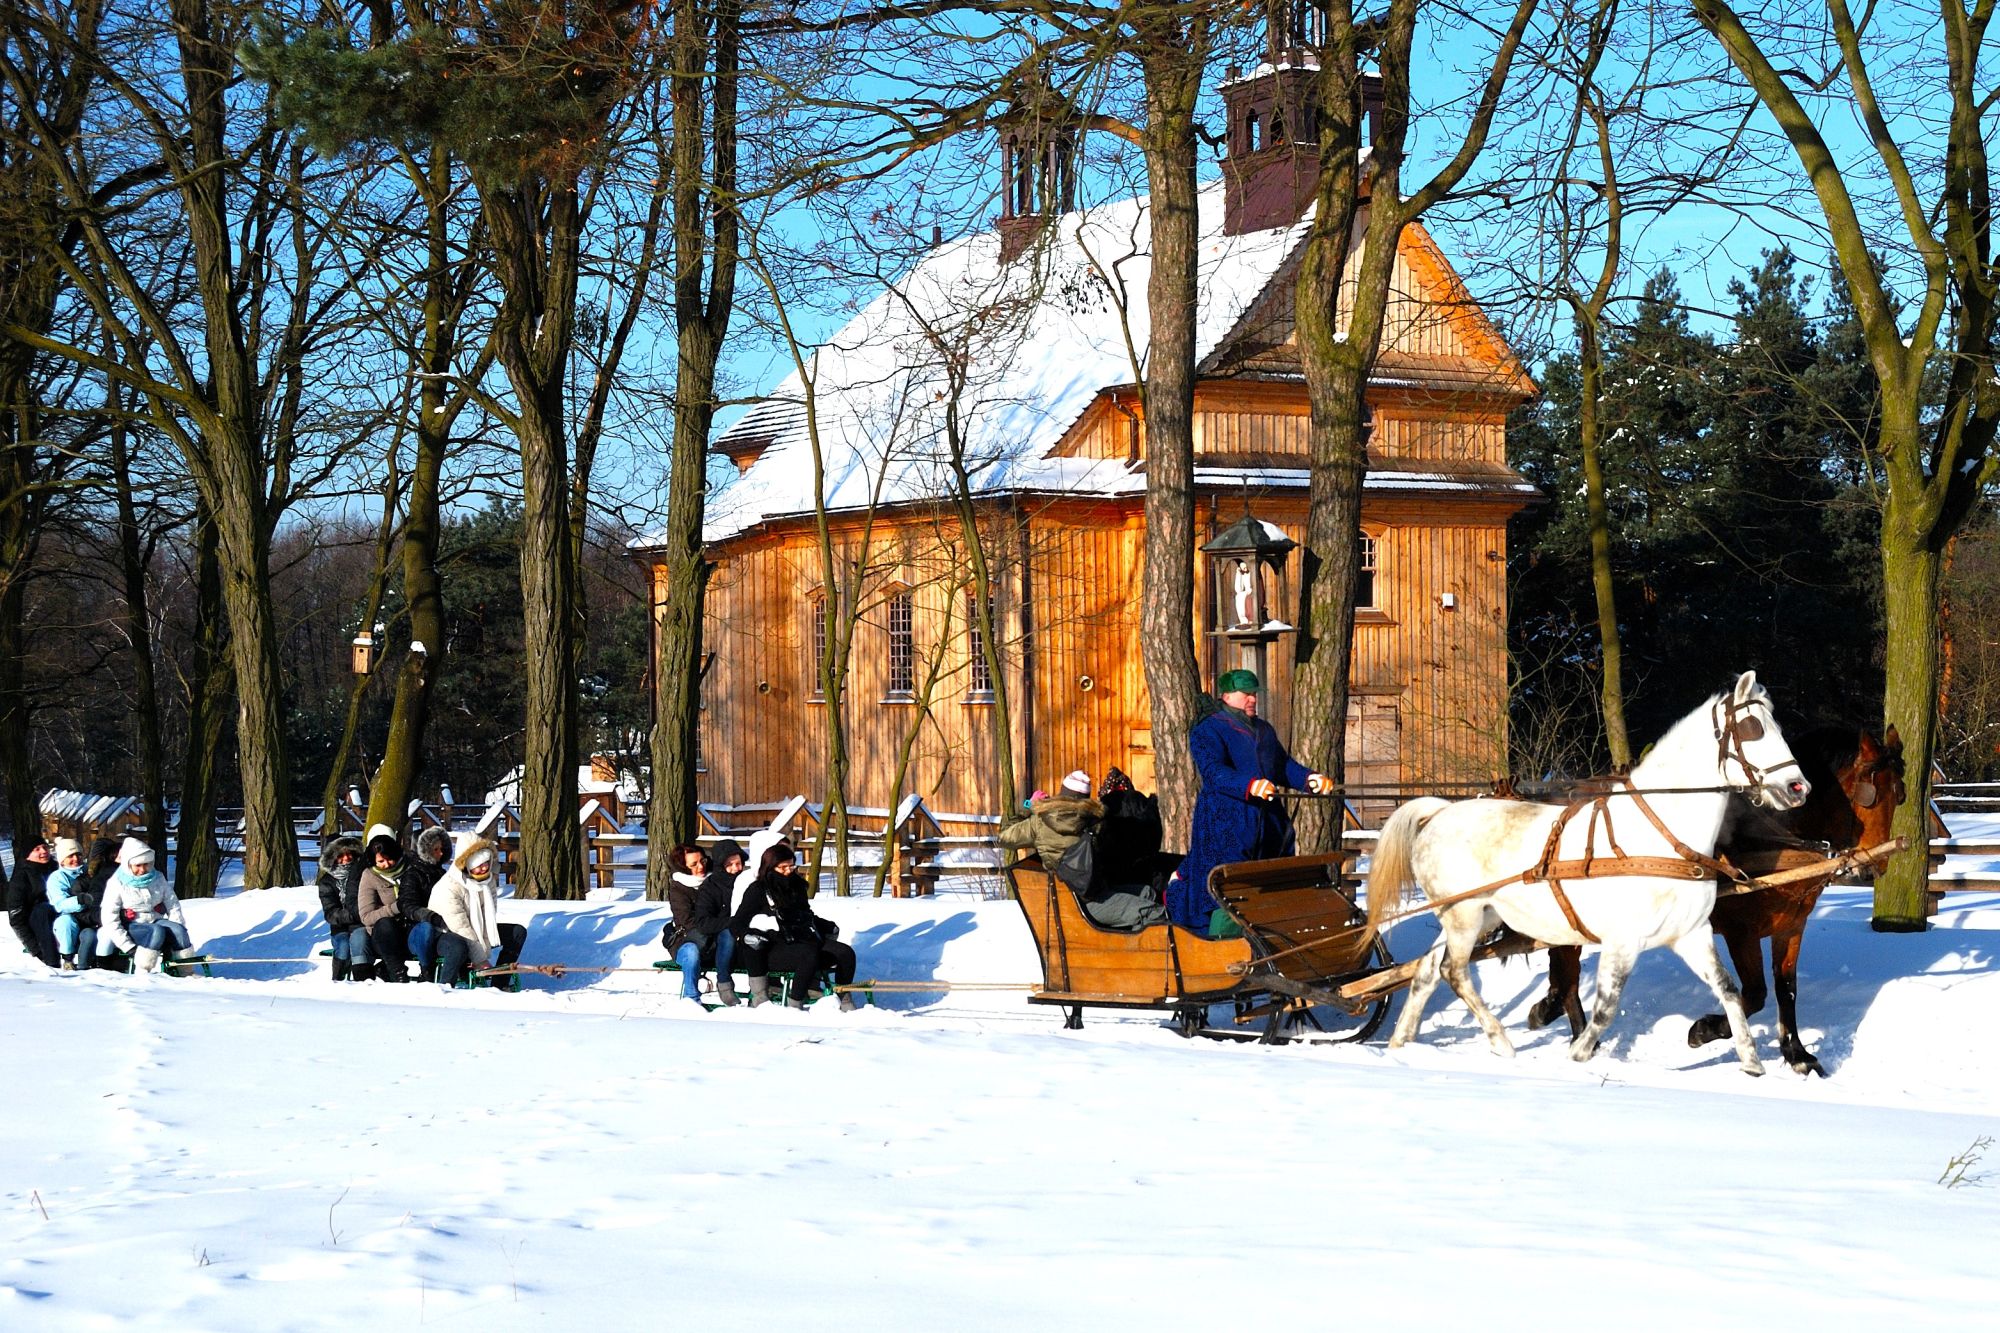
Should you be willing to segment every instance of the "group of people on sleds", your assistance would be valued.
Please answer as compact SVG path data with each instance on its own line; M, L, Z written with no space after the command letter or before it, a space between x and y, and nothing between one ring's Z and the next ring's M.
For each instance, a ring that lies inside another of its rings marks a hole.
M138 838L93 840L88 853L74 837L37 838L23 846L8 887L9 923L26 952L50 968L68 972L99 968L150 972L192 949L181 905L166 877L157 869L154 848Z
M791 974L786 1003L797 1009L822 997L822 984L829 975L836 989L853 984L857 962L854 948L839 939L838 925L810 911L810 889L793 847L774 831L766 830L751 836L748 850L726 838L706 850L689 842L669 852L671 919L663 929L662 940L681 972L683 998L701 1004L700 977L704 969L714 972L716 1001L726 1008L739 1004L732 973L742 971L748 979L747 1003L753 1008L773 998L772 974ZM838 989L838 1007L845 1013L857 1007L851 991Z
M499 920L496 886L499 868L495 843L469 834L454 847L453 834L440 827L427 828L418 836L415 854L407 853L390 827L371 826L365 840L349 836L333 838L324 849L316 882L331 941L333 979L406 983L414 980L450 987L483 970L510 968L519 958L528 936L525 926Z

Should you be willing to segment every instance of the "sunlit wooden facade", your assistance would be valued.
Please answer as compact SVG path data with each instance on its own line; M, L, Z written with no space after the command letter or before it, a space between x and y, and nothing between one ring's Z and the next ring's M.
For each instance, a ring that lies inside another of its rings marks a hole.
M1371 604L1357 614L1349 737L1350 780L1411 785L1496 778L1505 763L1506 523L1534 494L1506 464L1505 416L1535 389L1423 230L1412 226L1403 243L1389 342L1368 395L1375 416L1363 516L1374 559ZM1079 766L1098 778L1115 765L1149 786L1154 753L1138 623L1146 432L1132 386L1105 384L1063 433L1051 456L1119 461L1129 481L1080 493L1024 487L978 497L981 543L993 567L1016 771L1023 788L1048 787ZM968 630L968 565L957 514L941 496L831 516L839 570L861 569L845 709L852 805L883 808L913 791L941 814L991 814L1022 795L998 790L991 703ZM703 801L742 804L824 793L828 718L814 665L822 626L839 631L810 514L761 520L711 546L700 735ZM1237 519L1246 505L1296 541L1304 541L1308 406L1290 330L1293 252L1203 364L1195 413L1200 542ZM1289 634L1272 644L1266 714L1286 733L1293 713ZM1196 602L1188 614L1213 670L1221 663L1206 560L1198 560ZM762 452L755 432L733 432L717 445L746 471ZM1300 555L1292 555L1275 604L1296 625Z

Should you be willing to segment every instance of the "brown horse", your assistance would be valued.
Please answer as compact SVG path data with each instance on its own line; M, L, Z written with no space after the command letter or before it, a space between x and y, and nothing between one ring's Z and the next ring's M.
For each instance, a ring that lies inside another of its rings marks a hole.
M1767 873L1787 849L1843 851L1888 840L1894 811L1906 798L1902 741L1893 725L1883 738L1866 729L1818 728L1793 741L1793 751L1813 789L1804 806L1776 814L1734 799L1716 850L1751 873ZM1746 1012L1760 1012L1767 996L1761 941L1770 938L1780 1052L1796 1073L1826 1073L1796 1034L1796 974L1803 929L1831 876L1748 893L1719 893L1709 923L1723 939L1739 976ZM1550 948L1549 991L1530 1011L1529 1026L1540 1029L1564 1014L1574 1034L1582 1029L1584 1017L1579 997L1581 950L1572 946ZM1689 1045L1694 1048L1730 1035L1725 1016L1710 1013L1689 1028Z

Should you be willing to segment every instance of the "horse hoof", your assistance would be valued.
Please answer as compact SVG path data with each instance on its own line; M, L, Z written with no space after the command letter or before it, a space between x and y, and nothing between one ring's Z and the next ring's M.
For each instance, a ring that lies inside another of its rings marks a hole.
M1690 1049L1697 1049L1704 1045L1730 1036L1727 1019L1719 1015L1711 1015L1698 1020L1690 1026L1687 1038Z
M1595 1045L1585 1046L1580 1043L1572 1043L1569 1052L1569 1058L1578 1063L1587 1062L1592 1058L1595 1052Z
M1744 1073L1752 1077L1760 1077L1766 1072L1760 1060L1752 1059L1743 1062L1742 1067Z
M1802 1058L1789 1060L1788 1063L1793 1071L1801 1076L1816 1075L1822 1078L1828 1077L1826 1072L1818 1060L1809 1055Z

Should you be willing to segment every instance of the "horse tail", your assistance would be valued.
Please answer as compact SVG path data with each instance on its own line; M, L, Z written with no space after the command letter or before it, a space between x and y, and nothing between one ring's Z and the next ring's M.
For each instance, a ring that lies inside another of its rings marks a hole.
M1383 827L1371 855L1367 886L1367 932L1370 939L1379 934L1384 920L1395 913L1408 886L1412 883L1411 858L1416 837L1434 816L1451 803L1433 796L1409 801L1396 810Z

